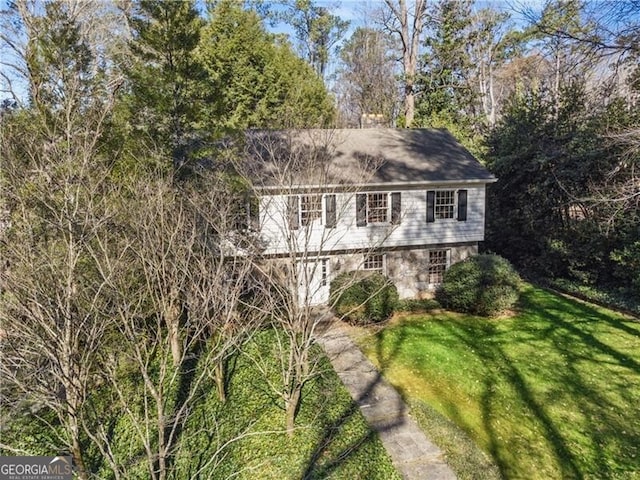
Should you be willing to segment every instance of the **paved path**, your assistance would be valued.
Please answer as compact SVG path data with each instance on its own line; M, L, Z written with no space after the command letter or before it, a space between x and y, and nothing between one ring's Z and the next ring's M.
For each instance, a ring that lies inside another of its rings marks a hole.
M444 461L442 451L429 440L409 415L408 408L396 390L387 383L373 365L363 354L348 335L348 325L333 319L322 326L316 340L325 350L335 370L373 429L377 431L396 468L405 480L453 480L457 477Z

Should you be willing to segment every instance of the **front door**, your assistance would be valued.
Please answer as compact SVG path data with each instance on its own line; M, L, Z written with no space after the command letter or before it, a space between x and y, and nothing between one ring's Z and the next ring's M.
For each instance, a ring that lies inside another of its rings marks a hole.
M329 265L328 258L312 261L302 262L299 266L299 300L301 304L316 305L326 304L329 299L328 267Z

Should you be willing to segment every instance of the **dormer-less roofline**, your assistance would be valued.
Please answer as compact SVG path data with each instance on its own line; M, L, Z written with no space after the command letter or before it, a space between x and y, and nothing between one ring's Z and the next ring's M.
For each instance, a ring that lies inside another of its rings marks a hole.
M374 128L368 129L295 130L272 131L258 130L246 131L244 139L242 172L258 187L264 190L277 190L287 186L306 189L318 187L344 189L347 184L351 188L356 186L368 189L395 186L407 186L411 187L476 183L483 184L495 182L495 177L464 147L448 131L441 129L408 129Z
M287 186L283 185L259 186L254 187L258 191L273 194L295 191L306 192L330 192L353 191L376 191L407 190L432 189L445 188L453 186L483 186L497 181L496 176L489 179L452 180L446 181L426 182L422 181L416 182L383 182L343 184L300 184Z

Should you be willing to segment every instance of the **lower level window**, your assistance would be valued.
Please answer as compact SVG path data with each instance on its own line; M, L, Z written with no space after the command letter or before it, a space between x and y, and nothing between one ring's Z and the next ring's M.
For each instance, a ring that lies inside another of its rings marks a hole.
M328 260L326 259L322 259L321 262L321 286L326 286L327 284L327 266Z
M363 269L369 271L378 271L383 274L384 264L384 254L372 254L365 256L363 265Z
M428 258L428 266L429 284L441 284L443 280L443 276L445 271L447 267L447 258L448 250L430 250Z

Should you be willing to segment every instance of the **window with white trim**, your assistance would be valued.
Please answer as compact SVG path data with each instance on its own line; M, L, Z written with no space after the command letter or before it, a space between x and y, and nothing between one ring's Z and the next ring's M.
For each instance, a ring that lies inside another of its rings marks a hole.
M399 224L401 219L401 192L374 192L370 193L360 193L356 195L356 214L357 226L361 227L374 224Z
M467 208L468 190L463 189L457 190L430 190L426 192L426 222L430 223L442 220L448 220L467 221Z
M368 254L370 255L365 255L363 265L363 270L370 271L377 271L384 274L384 254Z
M286 199L286 215L290 230L296 230L302 226L304 227L324 224L325 228L336 228L337 223L336 202L336 194L305 194L301 195L289 195Z
M314 194L310 195L300 195L300 223L303 227L311 224L317 220L322 221L322 195L318 194Z
M435 193L435 205L434 207L435 219L453 219L455 210L455 190L437 190Z
M443 280L443 276L448 266L448 256L449 250L430 250L428 253L428 272L429 284L441 284Z
M387 222L388 212L388 193L369 193L367 196L367 223L382 223Z

